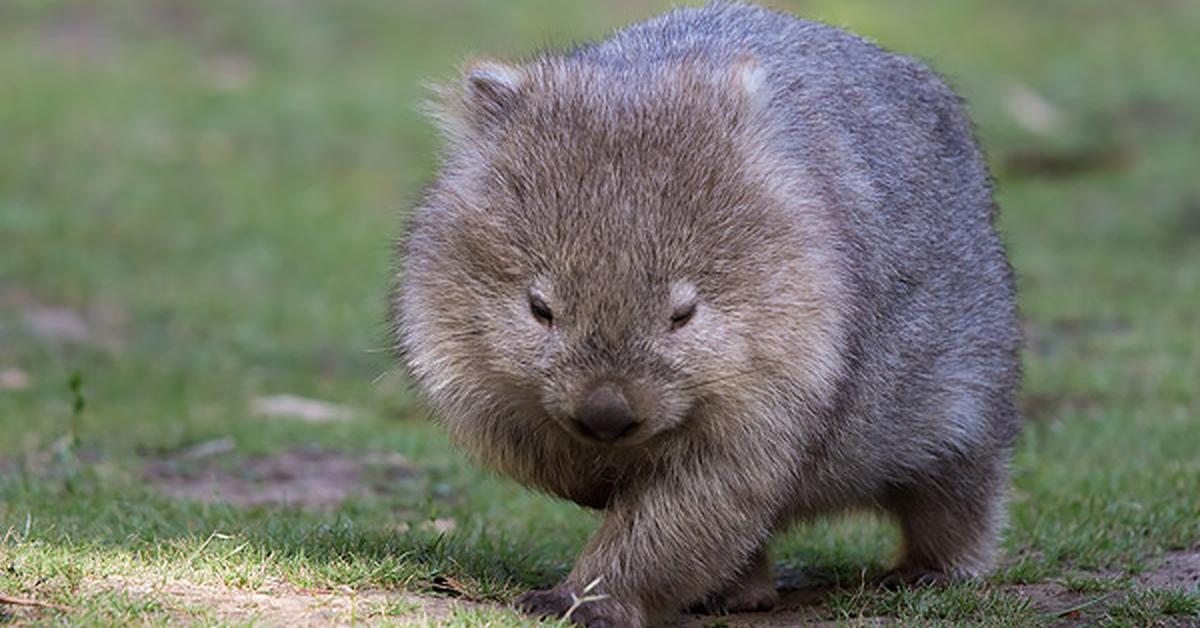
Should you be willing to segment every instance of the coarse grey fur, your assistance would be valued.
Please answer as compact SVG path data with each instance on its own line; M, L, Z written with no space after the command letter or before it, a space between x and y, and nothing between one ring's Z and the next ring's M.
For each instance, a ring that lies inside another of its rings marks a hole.
M518 67L484 59L468 65L461 83L443 90L437 112L447 139L439 175L411 217L392 307L398 353L452 436L485 463L531 486L603 511L603 522L566 579L555 589L530 593L519 604L533 614L562 614L589 583L609 598L582 605L571 618L587 625L641 625L690 604L729 609L770 607L776 596L765 547L772 535L797 520L863 507L890 513L903 529L904 548L889 581L923 582L981 576L991 564L1003 518L1008 459L1018 429L1019 333L1012 276L998 235L988 174L959 99L927 67L835 28L744 4L719 4L673 11L566 54L546 54Z

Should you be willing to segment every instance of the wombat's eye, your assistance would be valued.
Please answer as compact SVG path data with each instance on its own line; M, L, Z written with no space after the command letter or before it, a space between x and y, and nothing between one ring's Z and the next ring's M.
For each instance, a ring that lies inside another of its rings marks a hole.
M530 310L535 319L544 325L551 326L553 321L553 315L550 309L540 297L536 295L530 295Z
M691 302L675 309L671 317L671 329L675 330L687 325L693 317L696 309L696 302Z

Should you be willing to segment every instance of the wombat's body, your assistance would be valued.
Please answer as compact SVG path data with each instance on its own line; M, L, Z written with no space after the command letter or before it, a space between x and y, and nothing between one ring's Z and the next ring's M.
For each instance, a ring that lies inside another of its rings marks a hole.
M394 313L398 344L410 371L456 439L486 463L532 486L604 511L604 522L562 585L521 601L532 613L562 613L589 582L609 598L575 610L574 620L632 626L698 601L731 609L770 606L775 595L764 547L773 534L795 520L861 506L895 515L905 540L895 581L972 577L988 569L1001 523L1009 453L1016 434L1019 336L1010 271L996 231L988 176L957 97L927 68L834 28L739 4L674 11L626 30L602 43L516 67L477 61L440 111L448 141L440 176L412 217Z

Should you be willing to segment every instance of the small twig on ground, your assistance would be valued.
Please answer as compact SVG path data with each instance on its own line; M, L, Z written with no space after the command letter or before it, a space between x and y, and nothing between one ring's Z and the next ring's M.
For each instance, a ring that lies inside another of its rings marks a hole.
M14 597L0 594L0 604L4 605L25 606L30 607L47 608L67 612L72 612L71 608L66 606L34 600Z
M1068 608L1046 614L1047 619L1057 619L1082 610L1089 608L1107 600L1115 596L1119 592L1111 592L1081 603Z
M600 584L602 576L595 579L584 588L582 592L583 596L576 596L573 592L571 595L573 602L570 608L563 614L563 619L570 621L573 613L585 604L603 600L609 597L607 594L602 594L588 595L594 588Z

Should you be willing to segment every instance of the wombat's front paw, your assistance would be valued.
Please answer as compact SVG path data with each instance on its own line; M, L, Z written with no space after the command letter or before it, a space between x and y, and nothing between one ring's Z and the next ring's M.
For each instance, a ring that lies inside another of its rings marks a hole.
M779 594L773 583L766 586L748 586L718 593L710 593L687 610L699 615L726 615L732 612L756 612L767 611L775 608L775 603L779 601Z
M527 614L540 617L561 617L568 611L573 603L570 594L556 589L532 591L519 597L516 602L516 607L521 611Z
M560 618L570 612L568 619L574 623L589 628L622 628L642 625L643 622L614 602L608 599L584 601L576 605L575 599L570 592L559 587L551 590L532 591L521 596L516 603L516 607L523 612L532 616Z
M771 610L778 601L778 593L772 585L770 588L755 587L724 592L720 594L709 594L701 601L689 608L689 612L697 614L722 615L738 612L759 612Z

